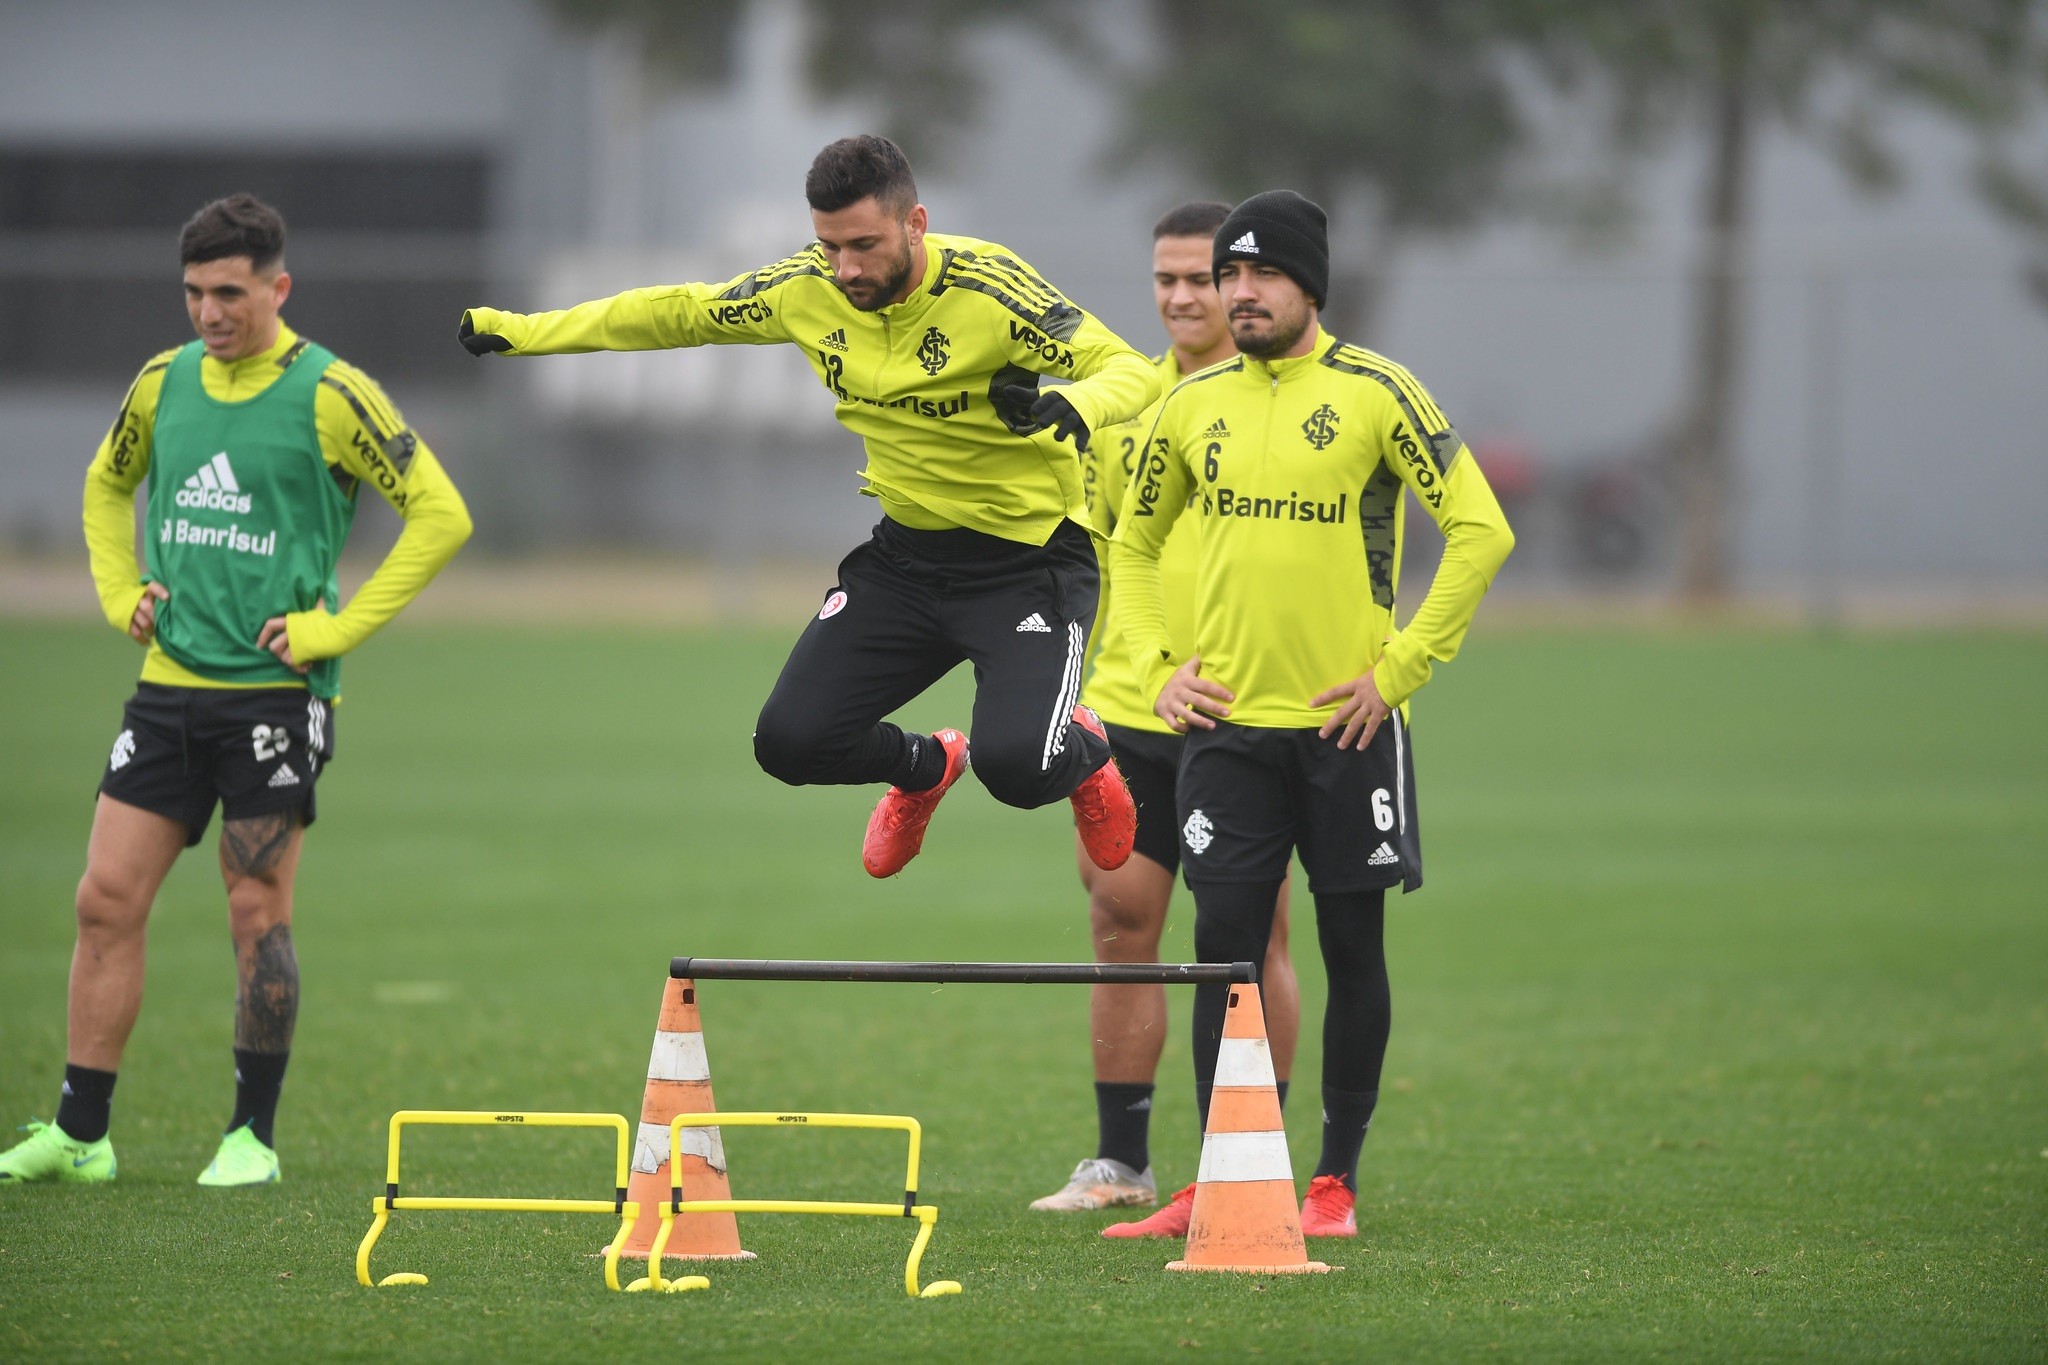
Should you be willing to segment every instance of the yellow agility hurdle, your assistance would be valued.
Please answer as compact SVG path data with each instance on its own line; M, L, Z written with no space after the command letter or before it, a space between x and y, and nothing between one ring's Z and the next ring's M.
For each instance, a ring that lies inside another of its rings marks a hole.
M617 1267L620 1250L639 1216L639 1205L626 1199L631 1144L630 1129L624 1117L616 1114L541 1112L451 1111L398 1111L390 1121L385 1194L373 1199L374 1220L356 1253L356 1278L365 1287L373 1284L369 1269L370 1255L393 1211L478 1211L599 1213L619 1217L622 1221L605 1254L605 1280L609 1289L620 1290ZM617 1136L614 1181L615 1196L611 1200L422 1197L400 1196L401 1131L408 1125L438 1125L519 1128L557 1127L612 1128ZM373 1283L378 1287L429 1283L426 1275L399 1271Z
M915 1118L905 1116L794 1112L678 1113L669 1123L671 1172L681 1169L682 1131L686 1128L746 1126L757 1127L903 1130L908 1136L908 1156L904 1195L901 1204L802 1200L683 1200L680 1185L671 1186L670 1198L659 1205L661 1225L648 1258L649 1275L628 1285L628 1292L648 1290L667 1292L709 1286L703 1275L667 1281L661 1274L662 1256L677 1216L687 1213L802 1213L916 1218L920 1225L905 1266L905 1287L911 1297L931 1298L961 1293L961 1284L951 1280L936 1281L919 1290L918 1269L940 1212L935 1206L916 1203L922 1128Z

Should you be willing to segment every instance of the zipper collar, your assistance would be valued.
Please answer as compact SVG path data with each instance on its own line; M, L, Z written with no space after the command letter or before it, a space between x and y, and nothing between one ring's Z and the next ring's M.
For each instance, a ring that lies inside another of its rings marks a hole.
M292 328L280 321L277 336L272 346L259 353L229 362L218 361L202 350L200 361L207 392L218 401L235 402L253 398L268 388L279 376L279 360L298 344L299 338Z
M1267 385L1275 391L1282 384L1309 372L1337 342L1335 338L1319 325L1314 346L1304 355L1282 358L1272 361L1261 360L1248 355L1244 356L1246 374Z

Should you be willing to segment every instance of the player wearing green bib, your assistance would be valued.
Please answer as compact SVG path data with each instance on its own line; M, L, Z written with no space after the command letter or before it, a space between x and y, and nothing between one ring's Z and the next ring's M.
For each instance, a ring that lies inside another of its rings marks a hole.
M1097 962L1156 962L1180 859L1175 790L1184 738L1155 715L1129 659L1120 599L1106 574L1083 699L1099 715L1138 812L1133 857L1120 869L1102 870L1083 855L1076 858L1088 899L1091 944ZM1043 1211L1074 1211L1156 1203L1156 1184L1149 1166L1149 1128L1156 1071L1168 1030L1164 987L1099 984L1091 987L1090 1019L1098 1128L1097 1153L1077 1164L1064 1187L1031 1205ZM1172 345L1154 364L1168 392L1186 375L1236 355L1212 273L1210 236L1230 212L1227 204L1197 201L1170 210L1153 227L1152 273L1155 304ZM1157 410L1156 404L1138 418L1097 432L1083 456L1084 493L1099 547L1112 535L1128 484ZM1283 883L1261 979L1275 1069L1284 1103L1298 1029L1299 997L1287 941L1286 889ZM1171 634L1180 650L1191 649L1199 518L1183 517L1162 546L1159 571Z
M156 891L181 851L199 841L218 803L223 813L220 860L237 963L235 1111L202 1186L268 1183L279 1177L272 1125L297 1018L298 974L291 932L293 884L304 828L313 822L315 782L332 755L340 658L409 603L468 537L471 523L459 493L372 380L280 321L292 280L283 268L284 224L274 210L245 194L208 204L185 226L180 244L188 309L200 339L152 358L135 381L87 476L83 518L94 576L108 621L149 649L103 777L76 907L78 935L69 988L67 1066L55 1124L30 1124L31 1137L0 1155L0 1184L113 1179L110 1106L118 1065L141 1004L145 928ZM406 526L384 563L340 611L335 569L365 483L398 510ZM137 574L133 541L133 499L146 476L142 574Z
M1419 821L1404 704L1457 649L1514 539L1478 464L1426 390L1401 365L1332 337L1317 324L1330 276L1323 209L1286 190L1240 203L1213 237L1213 271L1241 356L1188 377L1163 401L1120 517L1110 557L1130 638L1131 661L1161 720L1188 736L1178 791L1183 866L1196 902L1196 954L1201 961L1258 960L1268 942L1273 895L1298 851L1312 894L1329 991L1323 1030L1323 1147L1301 1216L1307 1236L1354 1236L1358 1155L1375 1107L1391 1015L1383 930L1385 889L1422 885ZM1405 627L1396 620L1404 494L1411 494L1443 531L1447 545L1433 582ZM1160 573L1162 547L1176 521L1201 520L1192 650L1176 644L1168 629ZM1206 1120L1228 991L1197 988L1194 1015L1195 1096ZM1108 1231L1123 1236L1185 1235L1194 1192L1192 1185L1150 1218Z

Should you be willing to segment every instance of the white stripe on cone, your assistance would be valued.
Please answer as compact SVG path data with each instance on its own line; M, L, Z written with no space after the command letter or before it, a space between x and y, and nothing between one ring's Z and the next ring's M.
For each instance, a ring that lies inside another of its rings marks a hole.
M643 1122L638 1125L632 1169L644 1173L656 1172L669 1159L669 1129L667 1125ZM704 1127L688 1127L681 1131L681 1143L684 1154L698 1156L718 1174L726 1174L727 1167L720 1129Z
M1196 1183L1284 1180L1292 1183L1293 1177L1284 1130L1210 1134L1204 1140Z
M1214 1085L1225 1087L1270 1087L1276 1084L1268 1040L1263 1037L1226 1038L1221 1040Z
M710 1081L708 1058L702 1033L656 1031L647 1075L649 1080L699 1082Z

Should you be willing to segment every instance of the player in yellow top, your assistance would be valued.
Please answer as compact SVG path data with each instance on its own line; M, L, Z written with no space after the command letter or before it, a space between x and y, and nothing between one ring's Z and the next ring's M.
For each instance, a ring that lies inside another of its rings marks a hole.
M755 728L755 756L765 771L788 784L890 782L867 827L862 864L875 877L894 875L916 855L935 805L968 764L968 737L955 730L910 735L884 719L966 658L976 667L972 765L984 786L1003 803L1030 808L1068 796L1091 860L1113 868L1129 857L1134 813L1098 722L1078 702L1087 633L1096 612L1097 565L1085 518L1079 462L1089 431L1138 415L1159 391L1146 359L1069 301L1005 246L930 232L907 159L888 139L865 134L831 143L815 157L804 186L817 240L798 254L725 283L643 288L557 312L525 315L478 307L465 312L460 336L472 353L524 355L736 344L795 344L835 402L835 416L866 444L866 486L883 510L871 540L852 551L791 654ZM1041 377L1066 382L1041 391Z
M1190 376L1163 401L1118 526L1110 560L1130 635L1133 664L1155 696L1155 714L1189 737L1178 791L1184 864L1196 902L1196 953L1202 961L1258 960L1266 947L1275 890L1297 850L1308 877L1328 983L1323 1062L1323 1148L1301 1217L1307 1235L1354 1236L1358 1154L1374 1109L1390 1022L1382 911L1386 887L1419 888L1422 876L1412 757L1403 707L1439 661L1452 659L1514 539L1478 464L1423 387L1399 364L1334 339L1317 324L1329 281L1326 224L1321 208L1289 191L1269 191L1239 204L1213 238L1214 273L1241 357ZM1202 520L1193 650L1180 652L1167 631L1158 562L1168 530L1186 514ZM1447 537L1441 567L1406 628L1396 624L1404 490L1412 492ZM1206 1122L1227 991L1198 988L1193 1022L1197 1101ZM1120 1236L1185 1235L1194 1186L1146 1220L1107 1230Z
M472 526L459 493L371 379L285 326L278 313L291 292L281 216L251 195L209 203L184 226L179 246L188 311L200 339L152 358L135 381L87 473L83 517L93 573L107 620L149 650L102 779L76 911L79 934L70 977L67 1064L56 1120L0 1156L0 1183L112 1180L116 1164L109 1133L111 1093L143 993L145 930L155 893L183 848L199 843L217 801L224 819L219 851L237 967L234 1049L237 1100L225 1139L198 1183L225 1186L274 1182L280 1175L272 1126L294 1031L300 989L292 932L294 878L320 772L333 756L338 659L394 616L462 545ZM400 538L376 573L341 610L334 570L363 485L374 488L406 521ZM134 554L134 494L147 476L141 575Z
M1116 594L1105 576L1083 701L1099 715L1138 811L1133 857L1120 870L1100 871L1083 854L1076 859L1088 895L1091 943L1097 962L1155 962L1180 860L1175 785L1184 738L1154 714L1129 661ZM1098 1124L1097 1153L1077 1164L1064 1188L1031 1204L1037 1210L1072 1211L1156 1203L1156 1185L1149 1167L1149 1127L1155 1078L1167 1031L1165 990L1157 985L1097 985L1091 988L1090 1018ZM1153 297L1171 346L1155 364L1168 391L1188 374L1237 355L1211 274L1211 237L1231 209L1227 204L1206 201L1179 205L1153 226ZM1157 408L1094 434L1083 457L1085 492L1092 526L1106 543L1110 534ZM1284 1102L1298 1030L1299 994L1287 944L1286 888L1283 882L1261 979L1275 1070ZM1191 648L1198 518L1180 520L1162 548L1160 570L1170 633L1183 650Z

